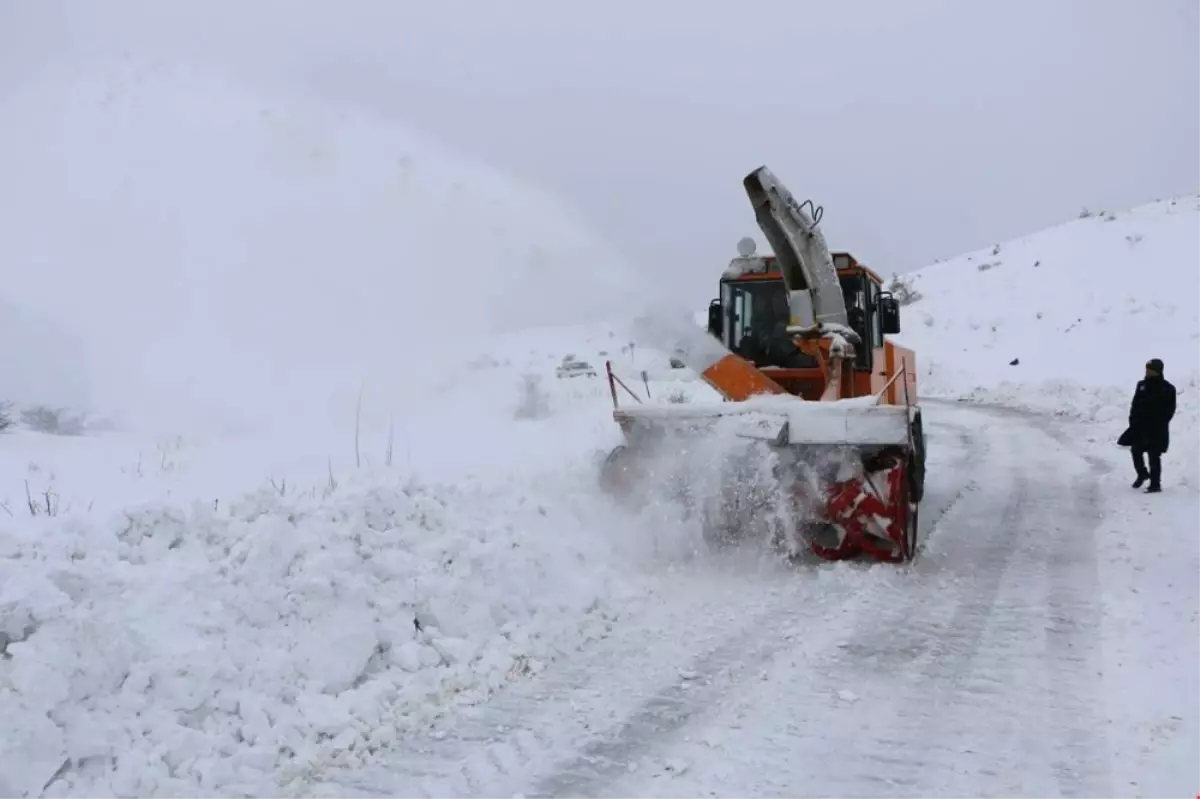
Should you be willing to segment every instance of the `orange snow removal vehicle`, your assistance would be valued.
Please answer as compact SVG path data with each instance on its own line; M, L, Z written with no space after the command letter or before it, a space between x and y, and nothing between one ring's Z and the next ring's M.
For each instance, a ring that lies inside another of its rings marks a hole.
M600 479L607 490L625 497L636 495L664 474L663 463L718 470L718 477L706 488L684 480L685 505L700 510L706 542L718 546L759 529L794 558L806 548L828 560L866 555L887 562L909 562L917 551L918 509L924 486L925 441L919 405L914 353L885 337L899 332L899 305L876 273L845 253L830 253L818 225L823 211L807 200L801 205L765 166L745 176L743 183L758 223L775 255L756 255L753 239L742 239L735 257L720 279L720 296L708 306L708 336L699 329L672 332L674 354L720 395L723 401L651 405L644 402L607 367L615 418L626 440L606 458ZM733 422L737 447L712 450L718 426ZM633 406L620 406L618 384L639 401Z

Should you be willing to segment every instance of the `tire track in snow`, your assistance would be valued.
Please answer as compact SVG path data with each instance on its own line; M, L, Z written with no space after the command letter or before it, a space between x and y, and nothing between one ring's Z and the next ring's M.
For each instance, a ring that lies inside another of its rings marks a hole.
M669 686L643 705L625 724L582 749L578 756L558 766L556 772L538 782L529 794L533 796L591 795L633 766L637 755L665 742L684 728L710 715L724 691L737 686L728 680L717 680L701 691L687 690L681 685ZM734 640L692 665L693 672L702 675L728 674L732 667L743 673L751 662L764 668L801 639L808 649L819 639L818 651L833 648L842 627L833 622L824 630L817 626L815 635L812 620L821 616L799 611L815 609L795 607L780 613L769 628L779 632L768 638L759 629L751 647L743 640ZM829 602L843 618L869 612L888 575L872 565L823 565L815 568L854 570L853 579L863 581L851 596ZM966 463L986 453L986 446L975 443L966 425L938 424L929 443L941 443L943 432L952 435L957 457L947 465L949 474L963 474ZM935 512L922 514L922 541L934 532L944 515L959 502L968 487L961 487L943 494Z
M849 741L842 736L836 716L851 710L835 702L822 705L831 717L819 725L832 733L806 737L805 759L814 764L843 763L842 770L826 777L819 790L844 795L868 795L899 790L922 796L930 787L928 777L942 769L938 762L958 757L948 738L932 734L951 708L971 698L960 684L979 654L981 640L1018 540L1011 532L1018 527L1026 501L1027 482L1019 473L1006 472L1007 482L983 484L974 479L958 495L939 521L949 537L929 538L925 554L890 584L892 591L876 598L881 606L857 619L846 640L811 670L817 678L809 689L810 699L851 694L856 707L872 707L872 721ZM996 453L994 443L987 437L973 435L970 442L976 466L988 463Z
M540 675L507 687L484 705L466 709L434 738L414 739L399 748L389 766L327 776L327 785L378 795L499 795L519 790L558 761L573 759L588 746L611 737L610 730L624 728L639 719L653 727L647 707L661 708L664 724L677 708L684 717L686 691L709 691L736 681L764 646L787 646L767 633L783 614L821 599L781 568L767 568L757 575L763 587L755 593L746 592L746 575L704 571L664 582L662 602L650 612L620 625L609 639L598 641L551 666ZM692 595L671 598L672 590L684 588ZM683 680L680 672L693 671Z
M1088 549L1093 525L1070 518L1070 511L1089 500L1070 493L1088 479L1072 456L1057 456L1037 424L1022 416L1002 418L980 409L963 411L979 422L977 444L992 447L977 465L985 474L947 513L925 556L886 582L891 591L875 592L878 611L857 613L844 643L830 651L792 653L799 666L780 663L767 687L745 691L734 710L715 713L709 727L728 729L755 715L753 740L739 740L735 749L718 751L684 743L667 754L692 754L701 765L693 776L652 782L627 778L606 787L615 795L693 795L697 792L861 795L1104 794L1108 784L1091 696L1100 687L1089 656L1072 657L1091 646L1098 597L1072 564L1095 555Z
M945 562L932 569L929 560L918 568L934 579L924 587L927 603L948 602L956 608L947 624L934 613L911 613L912 627L896 627L894 647L916 651L926 647L925 665L901 683L912 697L927 696L922 702L897 703L897 715L907 719L894 734L878 742L907 750L902 757L875 755L880 767L892 769L893 787L908 787L916 796L929 792L976 793L982 784L1000 792L1097 795L1108 782L1096 754L1107 750L1097 745L1095 705L1082 698L1099 688L1096 671L1071 653L1085 650L1086 633L1098 630L1098 614L1094 542L1078 540L1095 528L1071 517L1077 505L1090 501L1077 493L1081 481L1056 450L1042 436L1044 426L1024 415L1013 414L1006 421L1021 428L996 433L1010 439L996 442L1006 466L1004 480L994 475L951 520L955 527ZM1065 553L1092 559L1091 580L1055 568Z
M1041 695L1048 707L1047 720L1054 732L1054 752L1050 764L1058 794L1065 796L1107 795L1112 791L1107 739L1097 708L1103 707L1100 642L1097 633L1101 628L1100 582L1095 534L1102 520L1103 497L1097 476L1111 473L1111 465L1081 450L1075 438L1081 430L1069 430L1051 417L1003 407L983 405L983 411L1035 430L1046 437L1026 448L1027 471L1037 476L1054 475L1056 480L1036 479L1034 503L1040 515L1040 523L1023 525L1034 534L1023 549L1023 568L1045 571L1042 648L1045 687Z
M1079 451L1078 445L1063 429L1047 419L1034 421L1052 439L1075 454L1087 465L1075 479L1071 493L1075 535L1056 535L1049 559L1051 585L1048 598L1051 619L1046 631L1049 678L1053 685L1074 684L1076 691L1056 691L1051 696L1058 719L1090 719L1092 724L1067 723L1060 757L1054 765L1059 791L1064 796L1111 795L1112 777L1107 736L1095 710L1105 704L1098 675L1103 667L1098 634L1102 624L1101 597L1096 533L1103 519L1103 498L1098 477L1110 474L1113 468L1102 459Z
M614 631L614 635L552 665L544 674L507 688L482 707L467 709L457 724L438 738L406 742L390 766L327 774L326 789L370 795L496 795L536 784L536 793L585 794L625 772L632 757L708 713L747 676L760 672L782 651L796 646L796 636L804 636L811 647L820 636L824 618L853 616L856 605L867 604L888 573L864 564L822 564L738 575L728 586L729 572L691 574L691 590L701 589L702 597L664 597L665 606ZM938 424L930 428L931 460L944 459L945 474L965 474L964 466L979 454L965 425ZM939 519L962 495L962 485L943 491L934 486L921 519L923 540L936 528Z

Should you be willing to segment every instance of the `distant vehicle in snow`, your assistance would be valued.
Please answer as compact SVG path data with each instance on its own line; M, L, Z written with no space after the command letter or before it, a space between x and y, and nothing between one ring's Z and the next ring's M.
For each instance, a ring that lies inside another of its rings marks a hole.
M556 369L556 377L559 379L567 379L582 376L593 378L598 376L598 374L591 364L585 361L575 359L573 355L567 355Z
M678 350L669 358L670 365L672 369L681 369L686 368L684 361L679 357L682 353Z

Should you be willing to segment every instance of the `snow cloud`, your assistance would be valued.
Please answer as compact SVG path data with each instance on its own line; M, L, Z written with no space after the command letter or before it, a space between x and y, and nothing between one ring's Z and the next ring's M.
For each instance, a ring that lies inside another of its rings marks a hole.
M195 68L123 61L84 71L54 70L0 102L0 131L0 204L5 222L0 259L8 268L12 301L38 310L87 345L88 379L98 406L139 418L205 414L207 418L255 419L282 413L327 412L331 400L345 407L363 383L397 400L419 394L449 363L486 348L489 335L498 331L600 318L627 303L628 267L557 200L479 164L471 163L395 123L293 94L253 90Z

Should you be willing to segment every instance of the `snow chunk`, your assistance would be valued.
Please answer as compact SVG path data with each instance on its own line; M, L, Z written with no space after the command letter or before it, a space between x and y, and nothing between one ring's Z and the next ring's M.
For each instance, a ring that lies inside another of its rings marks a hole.
M369 660L375 653L379 644L373 614L364 602L336 606L327 616L314 622L309 636L298 647L299 670L302 676L325 686L325 691L339 693L350 688L365 670Z
M5 719L0 726L0 776L0 796L22 796L39 795L66 759L67 751L62 732L46 714L32 709L11 693L0 693L0 718Z
M268 794L277 780L304 779L323 763L366 763L406 734L423 734L431 722L460 705L482 702L498 687L529 674L606 629L616 576L598 556L599 537L563 533L578 528L578 510L569 502L530 502L528 484L425 486L412 481L349 485L327 500L315 496L235 503L228 512L143 506L87 530L78 521L48 522L32 528L0 526L0 593L6 656L0 662L0 715L10 722L0 734L0 770L8 793L40 793L67 760L72 761L51 793L222 793L243 785ZM72 540L82 534L89 542L87 559L75 559Z

